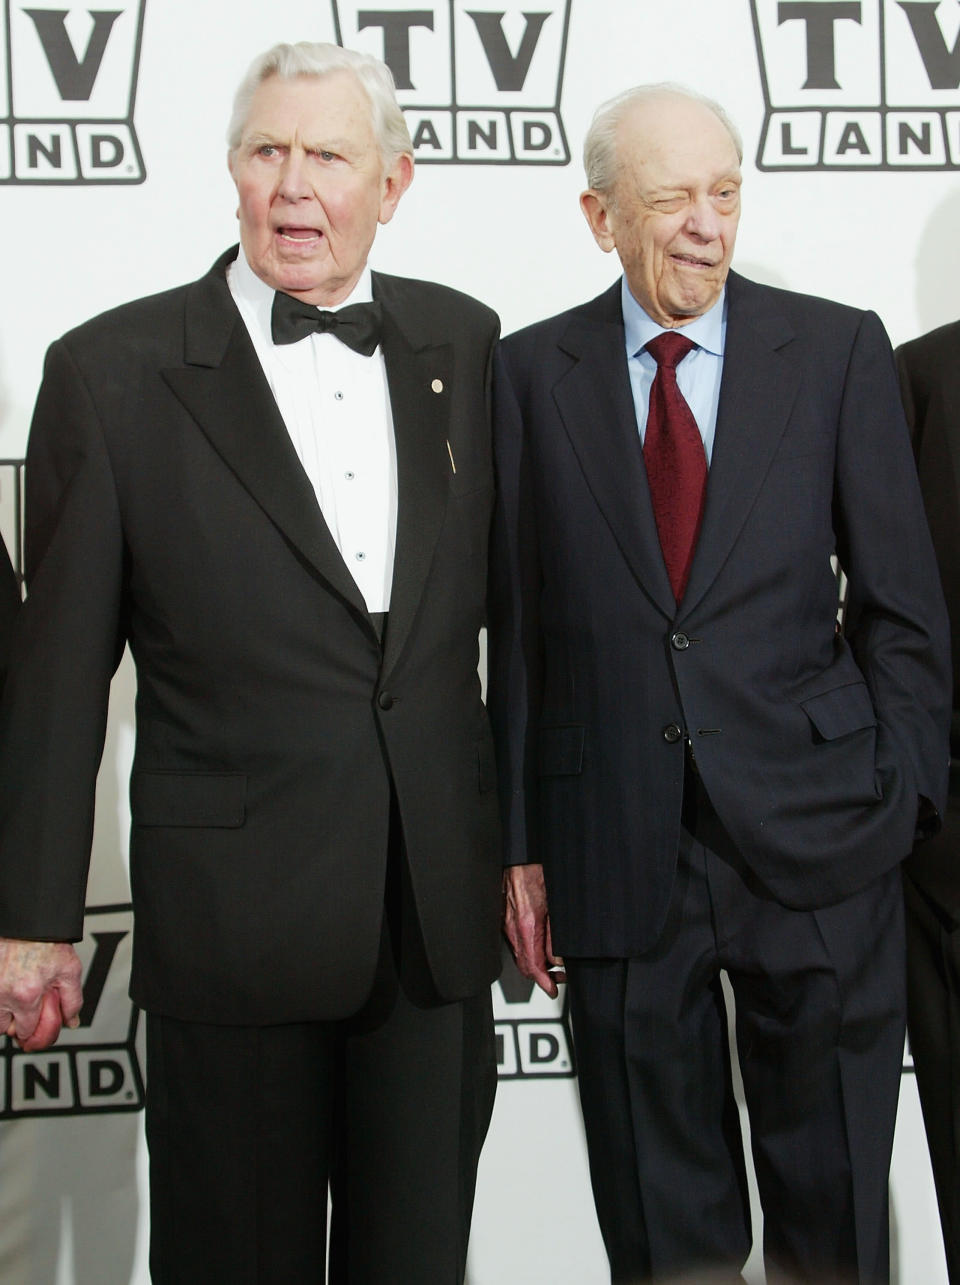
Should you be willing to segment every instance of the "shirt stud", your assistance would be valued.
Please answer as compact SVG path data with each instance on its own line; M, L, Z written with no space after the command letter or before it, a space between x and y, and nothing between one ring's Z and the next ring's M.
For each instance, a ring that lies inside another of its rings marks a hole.
M444 386L442 380L438 378L434 378L431 384L432 391L437 394L440 394L443 390Z

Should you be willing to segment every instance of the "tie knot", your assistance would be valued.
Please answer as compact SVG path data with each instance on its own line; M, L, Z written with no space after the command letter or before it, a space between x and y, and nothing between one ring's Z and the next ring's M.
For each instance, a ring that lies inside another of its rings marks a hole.
M696 346L693 340L676 331L665 331L647 343L645 347L660 367L675 368L684 357Z

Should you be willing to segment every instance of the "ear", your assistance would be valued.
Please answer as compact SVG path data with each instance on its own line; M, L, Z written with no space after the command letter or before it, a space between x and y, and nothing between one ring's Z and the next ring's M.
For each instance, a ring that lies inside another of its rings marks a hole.
M581 208L597 243L604 252L609 252L614 249L616 244L609 196L594 189L588 189L581 194L580 201Z
M414 162L411 154L403 153L396 157L383 179L379 217L379 224L387 224L393 216L402 196L412 181L414 173Z

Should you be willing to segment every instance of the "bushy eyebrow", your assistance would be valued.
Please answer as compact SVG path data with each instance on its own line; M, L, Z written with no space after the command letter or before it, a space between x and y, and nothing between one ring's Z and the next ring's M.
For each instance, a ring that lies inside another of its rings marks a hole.
M277 146L281 145L278 139L264 132L256 132L244 137L242 144L244 147L255 148L265 145L272 145Z
M680 180L675 183L671 182L666 182L647 188L645 194L648 199L654 198L661 199L672 196L683 195L698 183L691 183ZM716 177L706 185L711 189L726 185L741 187L743 182L742 175L739 171L732 171L727 174Z
M328 151L336 153L345 153L351 150L356 151L355 145L351 145L350 140L337 138L328 138L321 141L303 143L307 151ZM247 136L244 141L244 146L254 149L267 145L281 147L288 147L290 142L278 138L268 133L258 131Z

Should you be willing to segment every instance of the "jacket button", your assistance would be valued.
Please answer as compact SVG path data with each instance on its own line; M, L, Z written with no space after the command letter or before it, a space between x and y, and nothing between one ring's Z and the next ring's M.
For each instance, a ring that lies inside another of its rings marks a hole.
M687 649L690 644L689 636L682 632L675 632L671 638L671 644L674 649L680 651Z
M678 742L682 736L682 729L676 724L669 724L663 730L663 737L665 741L672 744Z
M377 700L378 706L383 710L390 710L394 703L394 699L390 693L384 691L378 694Z

